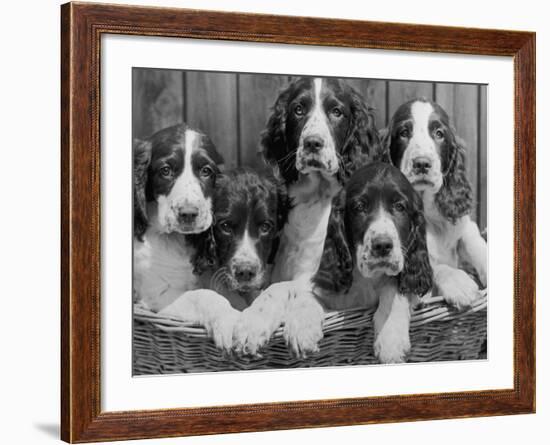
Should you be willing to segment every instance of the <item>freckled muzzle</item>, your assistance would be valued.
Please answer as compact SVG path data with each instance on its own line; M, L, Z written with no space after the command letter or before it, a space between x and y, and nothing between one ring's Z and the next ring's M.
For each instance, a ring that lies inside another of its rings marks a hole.
M309 140L310 144L312 139L304 138L304 144L298 147L296 158L296 169L300 172L306 174L314 171L318 171L327 173L330 175L334 175L338 169L338 159L336 155L334 144L331 137L329 141L315 136L315 140L321 141L316 148L307 148L306 144Z
M246 293L263 287L265 277L263 264L260 258L253 239L252 240L247 231L244 236L240 241L232 257L229 262L230 287L237 292Z
M202 199L182 199L171 202L170 197L159 197L158 201L159 207L159 218L166 233L176 232L183 234L194 234L203 232L209 228L213 221L211 199L202 197Z
M357 246L356 257L356 263L361 274L365 277L371 278L383 274L393 276L399 274L403 268L404 262L404 258L401 244L397 230L391 218L383 213L374 221L366 231L362 242Z
M432 144L428 147L415 143L411 143L411 146L405 152L400 168L410 182L417 191L432 190L436 193L440 188L443 181L440 158Z

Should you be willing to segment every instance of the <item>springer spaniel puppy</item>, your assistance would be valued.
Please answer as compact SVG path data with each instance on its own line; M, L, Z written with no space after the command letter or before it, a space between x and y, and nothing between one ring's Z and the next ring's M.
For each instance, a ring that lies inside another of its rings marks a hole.
M435 289L450 303L458 307L468 307L479 297L478 285L468 274L459 268L459 264L465 262L473 266L483 287L487 285L487 247L477 225L469 216L473 200L471 187L467 179L465 169L465 149L451 125L447 113L437 103L424 99L415 99L401 105L393 116L386 134L384 144L392 163L402 171L422 198L427 222L427 232L428 248L434 272Z
M323 310L339 310L364 307L377 307L374 317L375 338L374 351L381 363L403 363L410 348L409 331L411 306L432 287L432 274L426 242L426 230L422 201L407 179L397 168L385 163L374 163L357 170L333 204L329 228L320 267L314 277L312 290L302 301L302 305L318 306L316 311L308 311L318 316L304 321L293 316L285 327L285 333L290 339L292 330L304 331L305 323L311 340L322 338ZM300 351L303 342L291 346L300 353L316 350L317 345L305 344L308 351Z
M246 169L237 169L217 176L213 197L213 208L214 224L207 230L197 235L193 235L195 251L191 259L198 282L198 289L185 292L172 303L163 309L160 313L203 324L209 331L218 347L227 350L231 349L234 324L239 317L240 311L249 306L262 289L269 281L269 271L268 260L274 255L278 233L284 222L286 205L286 196L281 187L272 179Z
M287 222L284 226L272 276L273 285L266 289L243 314L235 333L235 347L237 351L253 354L268 341L271 335L283 321L287 304L296 290L309 281L318 268L323 250L332 201L354 170L363 164L369 162L379 149L379 139L371 109L360 95L346 82L338 79L304 77L292 82L278 97L262 137L263 156L285 183L291 204Z
M207 136L182 124L163 129L144 141L134 141L134 290L137 298L143 305L156 312L166 307L184 292L198 287L197 277L193 272L192 256L196 253L192 235L207 231L212 223L212 198L216 176L219 172L217 165L222 159Z

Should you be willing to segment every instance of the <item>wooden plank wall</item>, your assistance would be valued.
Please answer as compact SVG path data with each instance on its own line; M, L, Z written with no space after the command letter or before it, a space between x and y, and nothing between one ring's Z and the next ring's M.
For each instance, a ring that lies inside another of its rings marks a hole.
M207 133L224 157L227 168L243 165L258 168L263 164L258 152L260 136L279 92L291 80L291 76L279 75L264 75L133 68L133 137L144 138L164 127L185 121ZM473 216L482 228L486 227L487 216L486 203L486 153L487 149L486 122L486 86L480 85L364 79L349 79L349 83L360 92L375 110L377 126L383 129L399 105L408 100L417 97L424 97L437 101L449 114L458 133L465 143L468 153L467 171L476 199Z

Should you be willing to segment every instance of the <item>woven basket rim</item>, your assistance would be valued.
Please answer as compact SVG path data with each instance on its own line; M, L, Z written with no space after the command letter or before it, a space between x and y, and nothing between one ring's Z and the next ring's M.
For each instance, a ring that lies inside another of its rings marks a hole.
M480 296L471 307L464 309L457 309L446 303L444 298L440 296L433 297L426 295L421 301L420 305L412 312L410 326L412 328L431 323L453 320L468 314L486 310L487 306L487 289L480 291ZM134 320L151 323L157 329L168 332L181 332L188 336L202 338L208 336L206 329L198 323L184 321L172 316L161 315L153 312L136 302L133 315ZM326 312L323 333L334 331L349 326L350 322L365 318L372 318L376 308L356 308L339 311ZM274 334L275 338L282 336L283 327L279 327Z

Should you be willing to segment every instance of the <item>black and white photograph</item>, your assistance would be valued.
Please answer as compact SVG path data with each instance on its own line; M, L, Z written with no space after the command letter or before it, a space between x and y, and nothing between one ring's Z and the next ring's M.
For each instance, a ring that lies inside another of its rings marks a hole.
M144 375L217 371L486 359L487 345L487 241L486 85L407 80L368 79L173 70L135 67L132 73L133 188L133 375Z

